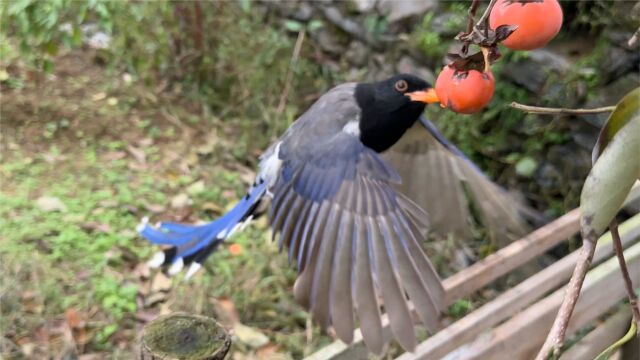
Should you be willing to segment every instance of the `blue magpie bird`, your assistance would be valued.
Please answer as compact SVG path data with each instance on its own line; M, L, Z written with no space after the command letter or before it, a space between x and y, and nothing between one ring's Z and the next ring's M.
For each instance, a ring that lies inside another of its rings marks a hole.
M411 300L420 319L430 331L438 330L440 312L445 309L444 292L440 279L421 247L429 226L428 211L438 232L467 235L471 203L480 210L481 220L497 233L518 232L522 225L505 194L485 177L421 115L428 103L438 102L435 92L427 82L415 76L403 74L375 83L348 83L337 86L318 99L261 157L258 176L246 195L225 215L207 224L195 226L161 222L154 227L143 221L137 230L152 243L172 246L157 255L149 262L153 266L169 265L169 274L175 274L188 264L187 277L193 275L209 255L226 239L264 209L269 202L269 221L281 249L286 247L289 259L296 265L299 275L294 286L295 299L310 310L315 320L323 327L333 326L338 337L347 343L352 342L355 325L359 322L365 342L372 352L381 353L384 343L380 316L382 307L388 315L392 333L404 349L413 350L416 344L413 322L407 301ZM443 171L434 171L434 164Z

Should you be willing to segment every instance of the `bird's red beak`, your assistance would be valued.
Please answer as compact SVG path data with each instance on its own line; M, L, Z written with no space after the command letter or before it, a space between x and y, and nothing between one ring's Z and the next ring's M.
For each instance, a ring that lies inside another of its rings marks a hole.
M439 99L434 88L427 88L429 89L406 93L405 96L407 96L413 101L423 102L428 104L433 103L438 103Z

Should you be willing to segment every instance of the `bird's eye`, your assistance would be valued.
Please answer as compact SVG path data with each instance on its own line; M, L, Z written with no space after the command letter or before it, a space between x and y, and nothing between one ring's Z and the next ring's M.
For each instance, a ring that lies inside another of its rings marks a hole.
M406 81L404 80L398 80L395 84L394 86L396 90L400 92L404 92L408 90L408 85Z

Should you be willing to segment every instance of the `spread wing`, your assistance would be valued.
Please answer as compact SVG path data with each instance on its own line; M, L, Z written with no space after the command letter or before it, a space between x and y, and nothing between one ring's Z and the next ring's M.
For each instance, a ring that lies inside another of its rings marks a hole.
M382 304L389 317L392 333L404 349L411 350L416 346L414 328L407 301L412 300L422 322L432 331L438 328L440 311L443 307L443 289L439 278L420 246L427 229L426 214L408 198L396 192L393 185L401 180L395 170L386 164L380 155L363 145L356 135L338 130L334 135L318 141L304 141L304 149L283 141L279 154L283 162L281 175L273 189L274 198L270 210L270 220L275 233L280 233L279 244L288 248L289 259L297 264L299 275L294 287L295 298L310 310L314 318L323 326L333 326L338 336L347 343L351 342L355 325L359 321L365 342L372 351L380 353L384 342L380 317Z
M412 199L429 214L431 222L431 230L442 235L452 233L461 239L471 238L472 208L476 210L475 214L497 242L503 244L527 232L527 227L521 216L522 206L488 178L454 146L448 142L432 123L422 116L419 121L390 149L384 154L384 158L398 171L402 178L402 183L396 186L397 190Z

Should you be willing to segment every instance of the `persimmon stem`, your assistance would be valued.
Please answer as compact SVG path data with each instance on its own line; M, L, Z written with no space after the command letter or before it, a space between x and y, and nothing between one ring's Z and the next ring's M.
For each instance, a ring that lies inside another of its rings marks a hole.
M482 72L486 73L490 71L489 49L485 47L482 47L481 50L482 53L484 58L484 71Z
M617 220L614 218L609 225L610 231L612 236L613 244L619 263L621 272L624 280L626 289L634 319L636 324L640 324L640 309L638 303L638 298L633 286L632 281L629 275L627 265L625 260L622 246L619 233Z
M568 115L595 114L610 112L614 110L616 106L608 106L589 109L582 109L560 108L540 107L521 104L516 102L512 102L509 107L535 114L545 114Z

